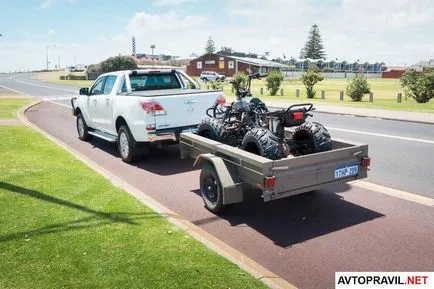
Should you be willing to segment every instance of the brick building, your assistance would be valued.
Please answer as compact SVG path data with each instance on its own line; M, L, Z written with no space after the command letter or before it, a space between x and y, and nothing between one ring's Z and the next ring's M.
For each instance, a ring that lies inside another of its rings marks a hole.
M257 58L242 57L213 54L206 54L189 61L187 65L187 74L191 76L200 76L202 71L214 71L225 75L229 77L233 76L237 71L250 72L248 71L266 73L272 70L284 70L288 68L287 65Z

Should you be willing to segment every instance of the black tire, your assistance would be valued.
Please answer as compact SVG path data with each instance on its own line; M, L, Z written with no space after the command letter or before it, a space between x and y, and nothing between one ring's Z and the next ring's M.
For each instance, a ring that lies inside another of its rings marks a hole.
M89 134L89 127L88 127L82 114L80 113L77 114L76 122L76 126L79 139L83 141L88 141L92 139L92 135Z
M330 135L326 128L322 125L318 123L314 122L305 122L305 123L296 128L296 129L292 136L292 142L295 146L295 150L290 151L295 155L305 155L320 152L328 151L332 149L332 140Z
M223 201L223 192L221 183L217 173L213 165L209 164L205 164L202 168L200 176L200 189L203 200L206 208L211 212L215 214L219 214L224 210Z
M276 136L270 131L266 129L262 128L254 128L249 131L245 135L241 145L242 149L251 153L265 157L272 160L276 160L281 159L284 155L284 147L280 139Z
M138 151L137 143L131 133L129 129L126 125L121 125L118 131L118 136L117 141L119 153L122 159L125 163L131 163L137 160L138 156L139 156Z
M198 128L197 133L199 135L213 140L227 144L230 144L233 138L229 132L226 129L223 123L219 120L214 118L208 117L204 118Z

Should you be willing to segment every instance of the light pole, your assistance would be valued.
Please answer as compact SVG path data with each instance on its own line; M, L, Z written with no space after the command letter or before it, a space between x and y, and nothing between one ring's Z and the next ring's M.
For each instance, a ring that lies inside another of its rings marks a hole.
M48 73L49 67L48 53L48 49L51 47L57 47L54 45L46 45L46 69Z
M156 46L155 44L152 44L150 47L152 51L152 55L153 69L154 67L154 61L155 63L154 54L154 50Z

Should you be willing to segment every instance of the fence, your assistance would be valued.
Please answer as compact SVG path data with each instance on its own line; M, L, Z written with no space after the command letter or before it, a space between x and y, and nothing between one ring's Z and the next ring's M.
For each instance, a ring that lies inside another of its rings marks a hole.
M325 78L336 79L354 78L356 74L357 73L347 72L338 72L334 73L321 73ZM299 78L300 78L303 73L304 72L298 71L284 71L283 74L286 79ZM364 73L365 78L382 78L382 73Z

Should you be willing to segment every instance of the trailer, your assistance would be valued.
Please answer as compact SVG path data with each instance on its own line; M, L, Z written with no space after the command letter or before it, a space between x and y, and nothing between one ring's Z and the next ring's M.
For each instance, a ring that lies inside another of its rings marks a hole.
M243 201L244 190L250 186L261 189L264 202L275 200L319 189L331 184L345 183L356 180L366 178L370 163L370 158L368 154L368 145L335 139L332 142L332 150L313 154L295 157L291 156L278 160L271 160L219 142L191 133L180 133L180 153L182 159L195 158L194 167L201 167L200 180L200 191L207 209L216 214L221 213L227 204L239 203ZM292 134L288 130L286 134Z

